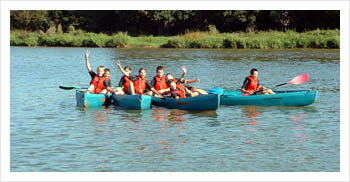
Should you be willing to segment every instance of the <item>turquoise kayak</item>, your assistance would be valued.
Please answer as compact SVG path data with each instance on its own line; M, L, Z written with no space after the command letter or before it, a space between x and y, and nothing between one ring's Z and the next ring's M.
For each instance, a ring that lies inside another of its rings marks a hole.
M151 96L145 95L128 95L124 94L120 95L116 94L118 95L112 95L113 104L118 107L120 107L124 109L141 110L146 110L151 108Z
M195 97L181 98L177 100L174 98L162 98L152 97L152 104L156 105L157 106L165 107L171 109L176 109L193 111L214 110L218 109L220 103L220 99L218 94L210 94L206 95L200 95Z
M82 90L76 90L76 96L77 106L82 107L99 107L104 105L106 106L110 105L111 98L111 95L99 94L95 94L81 93Z
M220 97L220 103L223 105L249 105L272 106L305 106L314 103L317 97L317 90L302 90L280 91L273 91L277 94L269 95L253 95L243 96L243 93L239 90L234 90L232 91L223 91Z

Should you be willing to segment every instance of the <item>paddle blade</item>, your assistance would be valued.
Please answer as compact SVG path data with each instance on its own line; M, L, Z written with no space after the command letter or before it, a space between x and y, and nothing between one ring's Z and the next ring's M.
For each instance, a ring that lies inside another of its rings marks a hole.
M69 90L78 89L76 90L83 89L88 89L86 88L82 88L75 86L71 87L63 86L59 86L60 89Z
M69 90L71 90L75 88L76 87L69 87L63 86L59 86L60 89Z
M291 81L287 82L291 84L297 84L295 85L300 84L307 82L309 80L309 76L307 73L305 74L294 77Z

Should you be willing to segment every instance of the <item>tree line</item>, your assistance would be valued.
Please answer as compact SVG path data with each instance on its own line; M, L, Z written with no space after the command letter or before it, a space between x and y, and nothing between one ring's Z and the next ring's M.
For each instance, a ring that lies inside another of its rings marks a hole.
M79 29L88 32L112 34L116 32L126 32L130 35L178 35L193 31L209 31L210 28L215 27L220 33L228 33L242 31L262 31L275 30L279 31L292 30L299 32L308 31L318 29L340 29L340 10L294 10L290 11L280 10L251 10L247 11L243 10L11 10L10 14L11 30L40 31L46 31L53 28L63 32L70 32Z

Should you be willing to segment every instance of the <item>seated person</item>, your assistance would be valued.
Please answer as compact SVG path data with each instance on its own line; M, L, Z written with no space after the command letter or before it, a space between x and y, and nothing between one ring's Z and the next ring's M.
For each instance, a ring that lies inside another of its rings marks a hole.
M126 93L124 94L129 94L129 86L131 81L128 76L127 77L124 73L120 80L118 86L117 90L115 90L115 92L121 94ZM131 72L132 72L131 68L129 66L125 66L123 70L130 76L131 76ZM119 66L118 67L120 70Z
M132 95L139 94L143 94L152 96L153 92L154 93L159 97L162 97L160 93L152 87L146 78L146 70L143 68L139 69L139 74L138 76L134 75L131 75L122 68L120 64L120 61L118 61L117 64L118 67L121 71L130 81L129 83L128 94Z
M156 69L156 71L157 75L153 77L153 80L151 82L151 86L157 90L158 92L162 94L163 93L166 91L169 91L166 80L166 77L164 75L164 67L162 66L158 66Z
M183 77L182 77L178 79L174 78L172 74L168 73L167 75L166 73L166 79L168 83L170 80L174 80L176 83L177 84L188 84L197 82L201 81L197 78L196 80L184 80ZM185 85L186 88L193 92L198 92L200 94L205 95L203 94L208 94L207 92L202 89L196 88L191 86Z
M170 89L169 94L177 100L180 98L193 97L200 95L197 93L199 92L192 92L182 85L180 84L175 84L177 83L173 80L170 80L169 83L169 87Z
M98 66L97 70L97 74L93 71L92 70L89 61L88 57L90 53L90 52L88 49L85 54L85 58L86 64L87 69L90 75L92 80L91 80L89 88L88 87L87 91L81 91L84 93L103 94L107 91L103 92L102 91L106 88L104 85L105 78L104 74L105 70L104 71L104 66Z
M276 94L272 90L267 88L260 85L259 86L258 74L258 70L254 68L250 70L251 75L247 77L246 78L243 83L243 85L241 89L241 93L242 92L245 94L253 95L257 95L266 94L266 95L271 94Z

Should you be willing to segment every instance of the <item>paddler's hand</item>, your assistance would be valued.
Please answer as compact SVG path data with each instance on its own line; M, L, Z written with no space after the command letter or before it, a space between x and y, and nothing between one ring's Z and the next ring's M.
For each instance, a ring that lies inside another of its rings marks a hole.
M176 96L175 99L178 100L179 98L179 96Z
M85 56L87 59L90 53L90 51L88 49L85 54Z
M120 64L120 60L117 60L117 66L122 66Z
M200 79L198 78L195 79L196 82L200 82Z
M183 65L182 64L181 69L182 69L185 74L187 71L186 67Z

